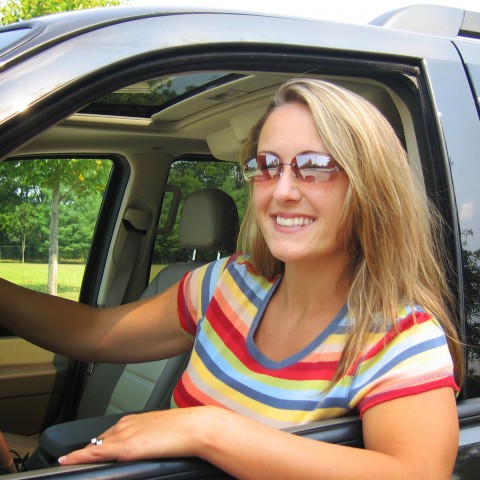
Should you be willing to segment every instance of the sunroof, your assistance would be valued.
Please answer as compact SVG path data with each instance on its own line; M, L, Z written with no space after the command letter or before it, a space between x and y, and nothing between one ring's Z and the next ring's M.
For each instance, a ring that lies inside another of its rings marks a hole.
M96 100L83 109L81 113L147 118L167 107L180 101L205 91L230 82L243 76L229 72L202 72L200 73L192 73L175 76L159 77L137 83L113 92Z

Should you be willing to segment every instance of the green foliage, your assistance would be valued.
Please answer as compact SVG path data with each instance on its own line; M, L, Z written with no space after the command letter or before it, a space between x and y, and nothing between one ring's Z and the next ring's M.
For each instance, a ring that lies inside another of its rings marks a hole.
M92 236L104 191L110 174L111 164L110 160L88 159L35 159L0 163L0 241L5 245L12 243L21 247L22 239L20 232L28 232L28 244L35 247L35 251L45 260L52 240L52 231L56 231L60 237L61 259L76 259L85 260L89 250ZM35 221L34 235L30 226L30 212ZM27 209L23 213L19 209ZM58 196L53 195L58 190Z
M12 236L22 236L33 237L36 233L38 229L38 218L36 215L36 210L35 206L29 203L23 203L16 206L15 211L15 221L10 223L10 231Z
M46 192L51 192L58 183L60 183L60 202L67 202L75 197L87 194L94 190L103 191L110 171L110 162L89 159L62 159L37 159L30 161L20 161L15 164L15 174L10 170L9 174L13 174L22 191L21 195L30 201L35 198L38 203L44 203Z
M102 199L100 195L91 194L78 198L73 202L62 206L60 210L59 233L59 245L60 261L79 261L86 263L90 251L91 243Z
M17 205L13 211L5 214L0 214L0 223L5 226L5 230L9 239L14 241L19 244L22 254L22 264L25 260L25 251L27 244L37 236L40 225L35 206L30 203L22 203Z
M7 161L0 164L0 245L6 245L13 243L19 246L21 241L19 232L23 228L14 224L24 217L20 213L20 209L28 209L28 206L35 207L34 213L37 219L39 219L40 210L43 200L42 193L36 185L32 181L32 162L17 162ZM29 215L25 214L25 220L27 223ZM33 239L33 235L29 235L29 242ZM36 239L40 239L37 231Z
M478 347L473 347L480 345L480 329L478 328L480 320L480 298L478 293L480 290L480 250L468 250L468 239L474 235L473 230L469 229L462 231L463 243L462 255L463 257L463 275L465 302L464 306L466 319L466 336L467 342L471 347L467 349L468 355L472 358L478 358L480 355L480 351Z
M0 6L0 24L5 25L19 21L25 20L58 12L63 12L75 10L79 10L98 7L102 7L119 5L124 2L117 0L7 0Z
M177 97L178 93L172 88L172 80L158 82L157 78L148 81L144 82L145 86L141 92L119 91L113 92L102 97L97 100L97 104L130 105L145 105L149 106L154 105L161 105Z

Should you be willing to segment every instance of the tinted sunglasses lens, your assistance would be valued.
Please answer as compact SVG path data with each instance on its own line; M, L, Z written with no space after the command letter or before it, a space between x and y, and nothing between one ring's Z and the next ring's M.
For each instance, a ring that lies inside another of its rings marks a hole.
M275 156L271 155L257 155L257 157L250 160L246 162L245 166L243 171L244 177L247 181L264 181L271 180L276 173L278 169L279 165L279 160Z
M253 179L257 172L258 168L256 159L252 159L248 161L244 164L243 171L243 175L245 179L245 180L249 181Z
M243 173L245 180L250 181L254 181L261 180L264 175L258 163L256 158L254 158L248 161L247 161L243 169Z
M295 172L299 180L309 183L321 183L328 182L334 179L338 171L333 169L338 166L335 161L329 155L308 154L303 155L297 155L295 158Z

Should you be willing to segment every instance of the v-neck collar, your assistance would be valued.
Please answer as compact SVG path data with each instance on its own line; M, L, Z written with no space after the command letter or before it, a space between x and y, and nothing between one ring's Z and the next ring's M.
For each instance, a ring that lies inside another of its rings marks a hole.
M280 275L276 280L272 287L267 293L262 303L259 307L251 326L247 336L247 348L252 357L263 366L270 369L281 369L293 365L304 358L315 350L332 332L336 330L338 326L347 313L347 304L343 305L342 307L325 329L306 346L296 353L282 360L278 361L272 360L263 354L258 348L255 342L254 337L256 331L267 307L273 295L277 289L284 275Z

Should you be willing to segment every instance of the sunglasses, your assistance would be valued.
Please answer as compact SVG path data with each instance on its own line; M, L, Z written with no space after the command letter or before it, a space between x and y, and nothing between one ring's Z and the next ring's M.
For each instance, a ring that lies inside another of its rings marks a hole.
M251 160L247 161L243 169L243 173L245 180L252 182L264 182L280 178L283 172L283 165L289 165L295 181L310 183L325 183L333 181L337 176L339 172L343 170L330 155L315 153L300 154L295 156L290 163L283 163L273 154L267 153L265 154L260 154Z

